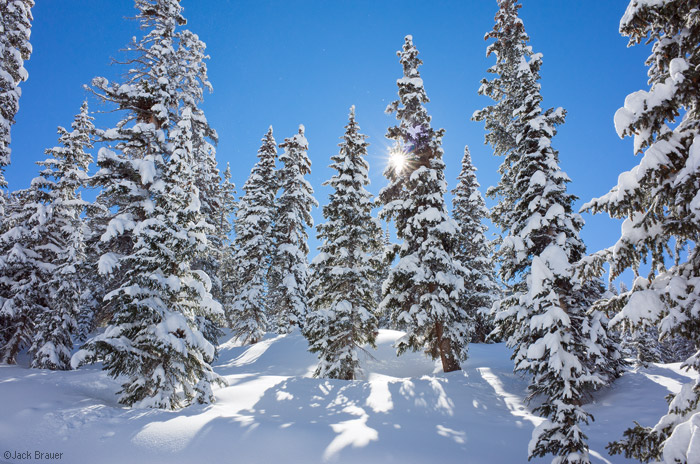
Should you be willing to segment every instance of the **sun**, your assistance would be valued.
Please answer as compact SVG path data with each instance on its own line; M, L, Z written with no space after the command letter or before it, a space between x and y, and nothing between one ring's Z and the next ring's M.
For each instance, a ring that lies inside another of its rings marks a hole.
M408 161L408 154L401 146L395 146L390 149L389 153L388 164L395 172L399 173L407 167Z

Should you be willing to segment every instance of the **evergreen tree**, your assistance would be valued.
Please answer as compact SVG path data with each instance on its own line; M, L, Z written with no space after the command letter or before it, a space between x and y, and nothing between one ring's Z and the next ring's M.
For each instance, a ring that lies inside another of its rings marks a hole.
M581 303L584 308L589 308L583 323L582 331L587 340L586 353L584 361L588 368L604 382L601 386L609 385L615 380L620 377L628 366L627 362L624 358L621 346L621 338L618 332L610 328L610 319L606 312L598 308L596 303L607 295L602 279L598 278L591 279L581 279L580 269L581 263L587 259L585 257L575 264L577 278L581 280L582 296ZM590 385L594 389L598 387L594 385Z
M307 242L308 238L306 227L313 227L313 220L310 213L312 207L319 205L313 196L313 189L304 176L310 173L311 163L307 155L308 143L304 135L304 127L300 126L298 134L286 140L279 146L285 150L279 158L285 165L278 172L278 184L282 191L277 202L272 233L275 247L270 269L269 288L269 315L278 333L288 333L296 326L302 328L308 307L307 285L308 273L307 255L309 251Z
M36 327L30 352L32 359L31 367L69 370L73 340L80 332L79 322L89 321L91 314L80 314L89 309L83 307L84 289L82 282L82 271L85 266L85 225L82 216L89 204L81 198L78 190L86 185L88 167L92 161L92 156L85 150L92 148L92 138L94 127L85 101L72 125L73 131L69 132L62 127L58 128L60 146L47 150L51 158L37 164L45 168L32 184L33 188L39 188L46 192L47 217L44 223L43 239L46 243L38 250L52 266L52 272L46 276L47 280L40 285L41 290L46 296L46 310L38 312L35 317Z
M589 463L588 448L580 424L589 422L590 416L581 406L586 392L605 384L607 378L602 371L609 368L599 356L616 348L607 340L598 315L586 315L594 287L581 282L572 266L584 256L585 248L579 236L584 221L571 210L576 197L565 191L569 178L559 167L558 153L551 147L551 140L556 133L556 125L563 123L565 114L561 108L542 111L539 78L541 55L533 53L527 43L529 39L519 18L517 0L500 0L494 29L486 35L486 39L495 39L486 53L495 55L497 62L489 71L497 76L491 81L483 81L479 92L490 97L497 103L475 113L474 118L485 122L488 133L486 140L504 160L499 169L501 181L487 193L499 200L492 213L492 221L500 227L504 236L495 255L500 264L499 275L508 288L507 294L497 302L497 331L514 350L515 370L529 372L533 376L529 387L530 397L543 396L543 403L534 410L548 419L533 431L529 449L530 457L556 455L555 462ZM602 363L604 368L592 369Z
M72 360L73 366L101 360L111 376L126 375L119 401L128 405L175 408L188 404L194 399L205 402L213 400L210 383L221 381L208 366L215 356L216 325L223 316L220 307L210 296L211 281L206 272L192 269L191 264L200 260L207 249L207 235L211 233L211 227L201 210L200 193L196 187L201 114L190 102L200 97L195 87L207 83L203 67L195 60L181 59L187 55L183 49L193 45L178 27L186 24L178 0L136 0L137 18L147 33L139 40L134 39L129 49L133 54L125 83L109 83L104 77L93 80L94 92L103 100L115 104L124 116L115 128L101 132L102 140L113 143L113 149L102 148L98 154L99 170L94 177L95 184L103 187L98 200L103 212L92 220L100 240L98 268L101 274L112 277L103 302L109 319L107 330L89 341Z
M662 347L658 339L658 331L652 326L646 326L626 331L622 337L621 344L621 350L629 357L633 358L635 367L639 368L641 367L645 368L649 367L650 363L661 362L662 358L664 357ZM620 293L615 292L613 297L604 302L602 298L598 300L597 304L609 309L614 304L616 313L620 309L619 302L626 301L629 297L629 290L624 282L620 282Z
M700 81L698 74L700 67L700 27L697 2L691 0L650 2L631 0L620 23L620 34L629 37L629 45L652 42L652 53L647 60L650 89L637 91L626 98L624 105L615 115L615 126L619 136L634 136L634 153L643 155L639 165L619 176L618 184L607 194L586 204L583 209L595 213L603 211L615 218L624 219L621 236L614 246L598 253L591 259L593 272L602 272L604 262L610 262L611 277L615 278L628 268L638 271L640 263L652 258L648 277L637 276L631 290L619 299L601 303L615 316L610 323L626 330L642 330L646 327L655 327L663 341L678 335L694 344L694 352L682 365L691 372L700 372L700 318L698 314L700 279L700 262L697 244L700 226L700 212L696 199L700 182L700 167L696 161L700 148ZM670 402L667 414L653 427L644 427L638 424L626 431L623 439L608 446L613 454L621 453L642 461L693 462L698 458L690 453L696 443L692 431L700 418L700 376L683 386Z
M29 59L32 49L30 42L31 24L33 19L31 9L34 5L34 0L0 0L0 189L6 188L7 184L4 175L4 168L10 164L11 127L15 121L15 116L19 109L19 100L21 93L19 86L20 82L27 80L28 74L24 66L24 61ZM5 199L4 194L0 194L0 219L2 218Z
M326 223L318 225L318 239L322 242L317 257L312 261L309 289L309 304L313 311L309 313L304 330L310 345L310 351L318 353L320 361L314 376L350 380L356 379L359 373L359 359L357 351L365 344L374 345L378 324L375 312L376 308L374 276L382 269L382 231L378 221L370 216L373 205L372 196L364 187L369 184L366 136L360 133L352 106L339 154L332 157L332 168L338 172L325 184L334 188L329 204L323 207L323 213Z
M194 400L205 403L214 401L210 383L225 384L212 370L209 364L214 358L216 348L201 334L199 319L216 317L222 308L212 298L205 283L206 275L201 271L192 270L189 265L193 257L207 249L204 234L206 223L200 210L199 192L194 184L191 121L187 109L171 135L174 149L166 162L162 155L155 155L152 159L155 176L149 187L152 197L151 208L146 208L146 217L134 229L134 251L125 259L127 284L104 297L117 309L108 330L89 341L73 359L74 366L100 359L113 378L121 375L128 377L120 392L120 402L127 405L175 409L189 404Z
M232 309L232 305L235 298L236 288L234 253L234 245L230 237L233 227L231 220L232 216L235 216L237 208L235 185L231 181L231 173L230 166L228 163L224 174L224 181L220 188L221 196L221 205L219 209L217 221L215 225L216 235L221 244L221 248L217 251L218 255L217 259L218 265L216 272L217 279L220 283L220 291L219 300L222 305L225 317L227 321L227 325L230 326L230 316Z
M468 147L466 147L457 186L453 191L453 217L459 227L458 244L454 258L460 261L464 270L463 278L465 289L461 296L460 304L466 311L473 325L471 337L471 341L483 343L494 328L491 312L492 304L500 290L496 282L491 255L493 247L486 237L487 226L482 222L490 214L478 189L479 185L476 178L476 169L473 165Z
M272 232L276 193L277 189L275 167L277 148L271 126L262 140L262 144L258 152L258 160L243 188L246 194L241 198L235 225L236 229L235 275L238 280L238 288L232 312L229 316L234 333L244 343L255 343L263 336L267 328L267 277L270 266L270 261L273 251Z
M219 271L223 261L232 228L229 217L235 212L235 186L229 180L222 184L220 174L217 167L216 152L214 145L218 139L216 132L210 127L202 110L197 108L195 99L188 98L187 86L181 94L185 103L184 107L189 109L192 114L194 165L194 182L200 192L201 210L205 221L208 226L206 230L207 236L208 250L196 259L193 263L193 268L204 270L211 280L211 293L217 301L223 302L224 296ZM196 44L200 43L198 38L194 35L195 44L182 42L180 49L197 48ZM201 73L202 85L211 88L206 76L206 66ZM216 327L211 327L207 330L212 331L214 336L210 341L215 342L220 333ZM199 99L201 100L201 86L197 86L196 80L191 86L200 92ZM190 99L193 103L187 104Z
M403 242L396 250L398 261L384 285L384 299L380 306L380 311L390 312L393 322L407 334L398 341L398 352L423 350L434 359L440 358L445 372L459 370L461 361L466 360L469 331L468 314L458 304L463 287L460 263L453 258L457 247L457 226L448 215L444 199L446 188L441 142L444 130L433 130L429 123L431 119L423 105L429 101L424 89L418 68L421 62L411 36L406 36L402 51L398 52L403 69L403 77L397 81L400 97L386 108L388 113L396 112L399 124L388 129L387 137L395 142L391 163L385 172L390 181L389 185L380 192L379 199L384 206L379 215L395 221L398 238Z
M44 290L44 285L54 270L54 266L45 260L45 255L40 251L46 247L46 229L45 225L48 214L46 204L46 193L34 186L14 193L8 199L4 232L0 237L0 323L1 333L0 362L14 364L20 351L30 347L34 336L35 322L38 314L48 311L48 296Z
M188 70L181 68L176 55L178 27L186 23L177 0L135 0L139 13L136 18L147 33L138 41L135 37L127 50L134 56L122 64L130 66L125 83L111 82L102 77L93 79L91 90L102 102L114 104L121 111L122 118L113 129L96 131L101 141L111 146L99 149L97 163L99 169L92 179L92 185L101 189L96 202L99 210L91 219L91 228L99 238L97 267L100 274L111 278L105 289L107 293L120 287L125 281L126 270L122 259L132 253L134 244L133 231L139 222L143 221L151 204L150 185L155 179L154 156L165 154L167 133L178 119L177 109L179 105L182 77ZM110 314L114 308L108 308L100 311Z
M391 322L391 315L386 311L380 310L380 305L383 298L383 285L386 281L389 275L391 261L395 256L394 244L391 243L391 238L389 228L389 224L387 223L383 238L383 248L381 254L381 266L380 270L375 277L375 297L377 309L378 327L386 329L395 329L395 325ZM376 198L374 203L377 203Z
M175 51L174 74L178 83L178 98L182 105L181 112L188 111L191 116L194 182L199 191L202 215L207 225L206 229L208 250L198 255L192 263L193 270L204 270L211 283L211 292L215 300L222 302L224 298L219 271L222 267L227 250L228 236L231 230L230 215L235 209L235 188L230 182L224 186L217 165L215 145L218 141L218 134L209 124L203 110L198 105L203 100L204 90L212 92L213 88L208 79L206 60L210 57L205 53L206 45L195 33L187 29L181 29L174 34L178 45ZM217 346L219 337L223 334L220 328L224 320L209 320L203 317L201 329L208 341ZM179 63L187 64L179 67Z

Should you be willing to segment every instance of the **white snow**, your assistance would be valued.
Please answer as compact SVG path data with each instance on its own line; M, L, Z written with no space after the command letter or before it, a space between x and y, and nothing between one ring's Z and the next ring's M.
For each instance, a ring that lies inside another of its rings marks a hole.
M228 336L223 338L214 370L228 381L229 387L215 389L216 404L195 405L178 412L123 407L115 402L121 379L111 379L96 365L65 372L26 368L21 357L19 366L0 365L0 395L4 402L0 418L0 450L63 453L60 462L75 464L100 463L172 464L202 462L267 463L434 463L510 464L527 462L527 448L533 428L542 422L525 402L527 379L513 373L509 350L502 344L469 346L470 357L463 365L463 371L443 374L437 363L416 352L396 357L393 345L403 332L380 330L376 348L361 356L364 380L344 381L310 378L318 359L307 351L307 342L297 331L283 336L269 335L253 346L240 346ZM612 387L597 393L585 407L597 419L582 430L589 436L592 464L636 462L617 456L608 456L604 445L616 438L635 420L650 427L667 409L664 396L690 380L679 364L655 364L647 369L629 370ZM687 427L677 430L678 449L668 453L696 451L699 419L695 417ZM551 462L551 457L529 461L538 464Z
M142 159L135 159L131 161L135 169L139 172L141 179L142 184L146 184L153 183L156 173L156 169L154 160L152 156L148 156Z
M113 253L109 252L100 256L98 263L98 271L100 275L108 275L112 273L115 269L119 267L119 263L120 255Z

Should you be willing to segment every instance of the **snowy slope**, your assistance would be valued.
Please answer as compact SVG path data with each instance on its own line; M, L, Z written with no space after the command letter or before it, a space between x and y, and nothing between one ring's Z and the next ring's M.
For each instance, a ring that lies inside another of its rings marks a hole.
M364 362L366 379L352 382L311 379L316 358L306 351L306 341L296 332L286 336L270 335L256 345L241 347L230 341L224 342L214 370L226 377L230 386L216 391L217 404L191 407L179 412L127 409L117 404L115 395L120 383L107 377L97 365L67 372L54 372L0 364L0 462L27 462L12 458L12 453L30 451L33 462L92 463L193 463L197 462L256 463L430 463L439 458L442 463L527 463L527 446L533 427L540 419L531 415L523 401L527 382L513 374L509 351L504 345L470 345L470 357L461 372L442 374L437 365L416 353L397 358L391 346L400 332L380 331L377 350L370 350ZM601 392L587 408L597 420L586 428L594 462L628 462L623 458L606 456L605 443L616 438L635 420L648 426L666 410L665 395L679 390L688 377L674 364L627 372L611 389ZM35 460L35 451L63 453L59 460ZM551 462L549 458L530 462Z

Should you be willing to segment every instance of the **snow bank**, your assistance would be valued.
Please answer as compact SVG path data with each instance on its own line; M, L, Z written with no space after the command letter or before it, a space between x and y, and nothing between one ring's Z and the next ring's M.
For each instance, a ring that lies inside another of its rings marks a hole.
M199 462L266 463L435 463L511 464L527 462L527 447L533 428L541 421L525 403L527 380L513 374L509 350L503 345L470 345L470 357L461 372L441 373L437 364L418 352L396 357L393 345L404 333L384 330L378 334L376 351L368 348L362 362L364 380L342 381L311 378L317 358L306 351L307 341L297 332L282 336L269 335L253 346L241 346L229 337L222 340L214 370L227 379L229 386L215 390L217 403L205 406L195 405L178 412L125 408L115 402L120 381L109 378L98 365L84 367L76 371L57 372L0 365L0 394L4 401L0 421L0 451L60 452L64 463L124 463L173 464ZM586 409L595 415L596 421L582 430L589 436L593 464L632 462L618 456L610 457L603 448L635 420L650 426L667 410L663 397L689 380L677 365L654 365L648 369L627 372L612 388L598 393ZM532 463L546 463L552 459L537 459Z

